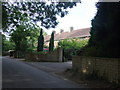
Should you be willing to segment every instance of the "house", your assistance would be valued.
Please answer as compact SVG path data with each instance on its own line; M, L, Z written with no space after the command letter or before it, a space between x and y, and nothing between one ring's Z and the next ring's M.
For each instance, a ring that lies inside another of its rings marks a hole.
M70 32L64 32L64 30L61 30L60 33L55 33L54 36L54 46L57 47L58 46L58 42L61 40L73 38L72 39L78 38L81 39L89 39L90 35L90 28L86 28L75 30L73 30L72 26L70 29ZM45 46L49 46L49 41L51 37L51 35L47 35L44 37L45 45Z

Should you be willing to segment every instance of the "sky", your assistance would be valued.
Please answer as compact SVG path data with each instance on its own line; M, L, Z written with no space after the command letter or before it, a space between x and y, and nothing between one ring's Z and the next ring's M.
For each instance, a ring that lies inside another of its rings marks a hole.
M96 13L97 10L95 4L98 0L81 0L81 3L78 3L77 6L72 7L74 8L69 9L69 15L68 13L65 17L61 18L60 17L58 18L59 24L55 27L57 28L53 28L46 30L48 29L43 28L47 34L51 35L49 34L51 34L53 30L57 32L58 33L59 33L61 28L62 29L66 32L66 31L70 31L70 27L73 27L74 29L75 30L85 28L91 27L91 21L94 17ZM40 23L37 24L40 25Z
M60 31L60 29L63 29L65 32L70 30L71 25L74 29L75 30L84 28L91 27L91 21L94 17L96 13L97 10L95 4L98 0L81 0L81 3L78 3L77 6L76 6L71 9L69 9L69 15L68 13L65 17L61 18L58 18L59 24L55 27L57 28L52 28L47 30L45 29L44 29L47 33L48 34L50 35L54 29L58 34Z

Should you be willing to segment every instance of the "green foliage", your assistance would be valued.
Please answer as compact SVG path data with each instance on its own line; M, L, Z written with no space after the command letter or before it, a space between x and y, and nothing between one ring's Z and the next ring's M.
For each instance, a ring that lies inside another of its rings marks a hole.
M47 54L44 52L33 52L36 54Z
M62 47L64 51L64 54L65 58L71 58L73 54L74 55L77 55L79 51L80 50L87 45L88 41L89 40L80 40L79 42L79 39L74 39L76 40L72 39L67 39L59 41L58 46L58 47Z
M11 39L15 44L15 50L17 51L21 50L19 51L26 51L27 47L28 47L27 44L27 37L26 39L27 35L27 31L25 31L25 27L22 25L21 25L17 28L18 29L11 34Z
M54 49L54 32L52 32L49 45L49 51L53 51Z
M85 46L86 45L87 45L88 40L82 40L78 41L73 39L67 39L59 41L58 45L60 46L58 47L61 47L66 50L69 49L75 49L73 50L79 49Z
M7 51L16 49L15 48L15 44L14 43L10 41L5 38L5 35L2 35L2 51Z
M15 44L14 43L7 40L3 42L3 48L2 46L3 51L14 50L15 48Z
M14 3L8 2L2 2L2 11L3 15L2 20L3 31L7 31L8 30L5 28L9 28L9 26L15 27L19 26L19 22L24 18L22 16L26 17L28 16L30 18L31 22L35 22L39 21L43 27L48 28L46 29L53 27L51 28L55 28L55 27L58 23L57 18L57 16L62 17L63 17L68 14L68 10L66 9L71 8L73 8L73 6L76 6L76 2L52 2L49 4L48 4L44 2L12 2Z
M101 54L102 50L96 47L88 47L84 49L86 50L85 51L83 55L85 56L89 56L98 57L103 56L103 54L102 52Z
M29 49L27 48L33 48L37 47L36 44L39 34L40 27L33 23L31 23L28 17L24 17L23 15L23 19L19 22L20 25L15 29L17 30L15 30L10 34L11 36L10 40L11 39L15 44L15 49L16 51L20 51L25 52L27 50ZM44 32L43 32L44 34L46 33Z
M40 52L38 51L43 51L44 43L43 30L41 28L40 35L38 38L38 44L37 51Z
M86 47L86 52L87 54L89 49L90 49L89 53L91 54L88 54L93 56L108 57L120 57L120 52L119 54L120 46L120 35L119 37L120 31L120 22L119 24L120 18L119 19L120 15L120 3L110 3L100 2L96 4L96 5L98 9L97 13L93 20L92 21L92 26L90 34L91 34L91 37L89 41L88 50Z
M27 48L27 52L32 52L36 51L36 48L34 47L32 48Z

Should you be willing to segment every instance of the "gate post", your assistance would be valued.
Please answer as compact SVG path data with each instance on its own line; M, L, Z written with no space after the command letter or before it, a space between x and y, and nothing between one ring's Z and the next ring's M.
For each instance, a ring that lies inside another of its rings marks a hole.
M59 55L58 53L59 57L58 55L59 59L59 62L62 62L63 54L63 49L62 48L58 48Z

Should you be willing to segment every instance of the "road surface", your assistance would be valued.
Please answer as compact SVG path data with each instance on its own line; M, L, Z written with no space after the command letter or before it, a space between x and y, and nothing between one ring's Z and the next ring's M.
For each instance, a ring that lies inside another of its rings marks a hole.
M21 59L21 61L23 61L25 63L37 68L44 71L50 73L54 73L52 74L57 73L63 72L68 69L72 69L72 62L26 62ZM15 58L15 60L16 60L16 59ZM20 60L20 59L19 58L19 60Z
M31 66L20 61L15 60L10 58L4 57L2 59L2 88L81 88L80 85L77 84L71 81L62 79L56 76L52 75L49 73L43 71L37 68Z

